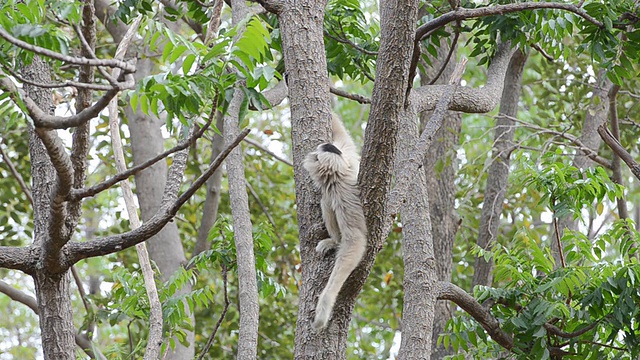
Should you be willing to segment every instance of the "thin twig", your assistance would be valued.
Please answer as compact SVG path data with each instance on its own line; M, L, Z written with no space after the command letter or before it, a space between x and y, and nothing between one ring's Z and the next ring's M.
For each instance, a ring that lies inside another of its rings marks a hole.
M282 162L287 165L293 167L293 164L289 160L278 155L273 152L259 143L257 141L247 137L248 138L244 138L244 141L263 152L264 152L271 156L277 160Z
M330 92L335 95L346 98L352 100L353 100L362 104L369 104L371 103L371 99L358 94L351 94L343 90L330 86Z
M135 166L117 174L113 177L91 187L72 190L69 195L68 200L76 200L93 196L111 187L121 181L153 165L159 161L174 153L185 149L189 147L198 140L209 127L215 114L216 105L214 107L207 121L199 131L194 132L191 136L172 148L161 153L139 165Z
M600 125L597 130L604 142L626 163L632 172L635 177L640 181L640 165L635 161L631 155L610 132L604 125Z
M349 40L350 39L343 38L330 34L329 31L325 30L324 35L340 43L346 44L352 47L358 51L363 53L364 54L372 56L377 56L379 52L375 51L372 51L365 49Z
M25 50L41 55L57 60L69 63L80 65L103 66L114 68L119 68L125 71L125 73L132 73L136 70L135 66L124 61L113 59L92 59L69 56L44 48L30 44L12 36L4 28L0 27L0 37L8 42Z
M433 85L440 77L446 68L457 46L457 42L460 34L460 25L461 27L460 21L456 21L455 35L446 58L442 64L440 69L434 78L430 81L428 85Z
M0 155L4 160L13 176L17 180L19 185L27 198L32 205L34 203L31 191L27 184L25 183L23 178L17 170L15 166L11 160L3 150L1 146L4 139L0 139Z
M554 216L554 221L555 235L559 251L559 254L562 268L566 268L566 263L565 263L563 247L561 241L560 237L560 233L558 223L558 218Z
M111 85L107 85L88 83L84 83L70 80L58 83L43 83L30 80L23 77L19 74L7 66L2 64L3 69L13 77L20 81L20 82L24 83L41 88L57 88L72 87L79 88L102 91L106 91L118 88Z
M230 302L229 303L227 284L227 266L222 262L222 271L223 283L224 299L225 303L222 314L220 316L213 331L210 335L208 340L199 357L198 356L198 360L202 360L209 350L212 345L213 341L218 330L228 310Z

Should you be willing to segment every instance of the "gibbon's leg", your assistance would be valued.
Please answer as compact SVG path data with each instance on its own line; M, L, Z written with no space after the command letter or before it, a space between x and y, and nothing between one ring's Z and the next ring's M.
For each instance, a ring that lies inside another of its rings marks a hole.
M316 252L325 254L331 250L335 248L340 244L341 236L336 217L335 213L325 201L322 201L321 204L323 219L326 227L329 234L329 238L323 240L318 243L316 247Z
M332 310L339 292L347 278L359 263L364 253L365 247L362 240L353 239L344 239L339 248L337 254L334 267L326 286L320 296L316 307L315 318L312 326L317 330L323 329L327 324L331 316Z

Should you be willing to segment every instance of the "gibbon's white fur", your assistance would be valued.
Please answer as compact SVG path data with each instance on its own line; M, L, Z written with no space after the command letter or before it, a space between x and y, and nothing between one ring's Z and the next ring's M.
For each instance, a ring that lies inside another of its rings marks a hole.
M360 198L360 191L357 185L357 180L360 160L355 144L339 118L334 115L332 120L333 142L319 145L316 150L308 154L304 161L304 167L309 173L316 186L320 188L322 196L321 205L323 219L330 237L319 242L316 248L316 252L325 253L332 249L337 247L335 264L327 284L321 294L316 307L313 327L317 330L323 329L329 321L337 296L345 281L361 260L366 248L367 229Z

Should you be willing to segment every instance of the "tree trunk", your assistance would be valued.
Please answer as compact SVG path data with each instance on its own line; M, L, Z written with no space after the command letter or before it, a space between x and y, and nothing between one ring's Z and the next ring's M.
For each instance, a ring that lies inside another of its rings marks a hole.
M287 72L292 126L292 147L300 244L300 251L302 270L298 315L296 326L294 355L296 359L337 359L344 358L346 351L346 331L349 317L334 309L333 319L323 332L315 333L311 326L318 297L329 276L333 262L325 259L315 252L316 243L324 238L321 214L319 205L320 199L319 193L313 187L309 176L301 165L305 155L321 143L331 139L330 124L331 118L329 84L323 38L323 25L325 0L303 0L295 2L286 1L282 10L278 15L281 28L283 48L283 55Z
M244 360L255 359L257 354L258 328L259 322L259 310L254 252L253 248L252 227L248 205L248 201L242 147L238 145L229 155L226 160L229 186L229 195L232 213L238 272L238 291L240 316L237 359ZM231 143L240 132L239 121L240 106L244 98L244 93L237 87L234 96L229 105L228 112L224 119L224 134L226 144Z
M45 360L75 360L74 326L72 320L72 310L70 296L70 275L68 270L59 274L50 274L42 263L33 276L38 306L39 319L43 351ZM33 128L29 124L29 146L31 162L32 186L34 202L34 245L42 245L44 238L49 236L50 205L51 201L50 195L56 181L56 174L45 147ZM35 55L32 63L22 69L23 76L27 79L42 83L47 83L51 82L49 66ZM25 84L25 91L36 103L40 108L52 114L54 109L51 90L35 87Z
M478 246L484 249L489 250L497 238L505 193L508 186L508 181L510 158L513 146L512 142L515 130L515 122L511 119L516 117L518 109L518 104L521 92L522 75L527 56L520 49L513 54L506 73L499 114L495 128L494 145L492 151L492 161L489 167L480 222L480 227L477 242ZM481 285L491 286L492 281L491 273L493 263L485 261L484 257L476 255L472 286Z
M439 224L432 228L436 258L436 270L438 281L451 281L452 265L452 250L458 226L458 220L455 214L455 198L456 154L453 150L458 145L461 126L461 114L456 112L449 112L444 119L442 127L438 130L424 160L424 167L426 171L426 180L427 192L430 196L430 212L432 224ZM443 345L437 346L437 341L453 311L449 301L436 301L432 340L431 359L440 359L453 353L452 347L446 349ZM438 49L438 58L434 60L434 65L425 72L420 74L421 85L428 85L447 60L450 47L445 41ZM455 66L456 52L455 50L436 84L446 84L452 73ZM430 117L431 112L425 112L420 115L421 132ZM444 166L439 166L442 162Z

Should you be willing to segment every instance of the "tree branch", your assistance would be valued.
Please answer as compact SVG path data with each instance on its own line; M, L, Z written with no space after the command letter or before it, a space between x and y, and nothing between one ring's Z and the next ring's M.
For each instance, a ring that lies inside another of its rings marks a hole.
M122 69L126 74L135 72L136 68L134 65L124 61L113 59L91 59L83 57L75 57L64 55L54 51L34 45L28 43L14 37L5 30L4 28L0 27L0 37L12 44L30 52L57 60L78 65L103 66Z
M494 109L499 101L504 83L504 79L510 59L515 49L510 47L510 42L500 44L496 53L487 71L487 76L486 85L480 89L458 86L458 83L449 85L429 85L416 88L410 95L410 100L411 105L416 107L418 113L433 109L447 91L451 90L448 88L454 87L454 93L448 109L449 110L459 111L469 113L485 113Z
M73 264L82 259L90 257L101 256L120 251L145 241L160 231L175 215L180 208L206 181L221 164L231 151L234 148L248 135L250 129L245 129L212 163L210 167L197 179L193 183L185 192L174 201L170 203L165 200L159 210L153 217L138 228L125 233L111 236L101 239L85 242L69 242L66 247L69 253L68 260L69 265Z
M620 143L611 133L604 125L600 125L597 130L599 134L602 139L612 150L615 153L626 163L632 172L635 177L640 181L640 165L635 161L631 155Z
M9 78L5 77L0 79L0 89L4 91L9 92L12 99L16 104L20 104L20 100L24 103L27 112L33 120L34 124L37 128L52 129L67 129L71 127L76 127L96 117L108 104L110 100L116 96L120 89L111 89L92 106L77 114L67 117L62 117L50 115L38 107L36 103L29 97L25 93L22 89L17 88ZM127 84L127 88L132 88L135 84L133 77L127 74L128 80L123 84ZM19 95L23 99L18 99Z
M23 304L30 308L37 315L39 315L38 305L36 299L0 280L0 292L6 295L13 300ZM94 359L107 360L98 350L97 355L94 352L95 347L90 339L75 332L75 339L76 345L80 347L90 358Z
M337 42L349 45L350 46L360 52L367 55L373 56L377 56L379 52L375 51L371 51L363 48L354 43L348 39L335 36L331 34L326 30L325 29L324 34L324 35L332 39Z
M459 7L428 22L417 28L414 41L414 46L409 73L408 89L410 89L416 72L416 68L420 57L420 41L430 33L454 21L460 21L468 19L496 15L501 15L528 10L545 9L558 9L568 11L574 13L602 29L605 25L598 20L592 17L584 10L571 4L547 2L525 2L523 3L518 3L485 7L470 9Z
M87 188L77 189L72 189L68 197L68 200L75 200L94 196L103 191L108 189L119 182L124 180L153 165L159 161L176 152L186 149L196 142L204 133L209 127L215 115L215 106L210 116L202 128L194 133L174 147L161 153L139 165L135 166L117 174L111 178L100 183Z
M452 283L440 281L437 288L438 292L437 298L440 300L448 300L453 302L476 320L485 330L489 336L501 346L508 350L512 350L514 346L514 342L512 337L501 329L499 321L491 314L489 310L480 304L470 295L465 291Z
M422 40L425 35L432 31L442 27L451 22L494 15L501 15L528 10L547 9L555 9L568 11L574 13L600 28L604 27L603 23L589 15L586 11L572 4L548 2L525 2L523 3L517 3L469 9L459 7L424 24L417 29L415 38L416 42Z
M257 141L247 137L243 140L252 146L265 153L271 156L275 159L282 162L287 165L293 167L293 164L288 159L281 157L268 149L258 142Z
M401 203L404 199L406 195L408 186L414 173L422 166L426 153L433 140L433 137L442 124L446 112L452 102L456 87L454 84L459 83L465 68L467 61L464 57L454 71L449 81L449 85L445 87L446 90L437 104L431 118L427 123L415 146L409 154L406 154L406 158L399 159L396 166L396 185L393 189L390 198L390 203L387 212L389 216L397 213ZM413 113L404 116L415 117Z
M31 191L27 184L25 183L23 178L17 170L15 166L11 160L3 150L1 146L3 141L0 137L0 154L7 165L10 171L18 183L20 187L29 201L32 206L34 202Z
M524 127L536 130L539 133L545 133L552 134L570 141L576 145L578 149L584 153L588 158L606 168L611 169L613 164L605 158L601 156L599 156L596 150L592 149L585 144L577 137L573 135L566 132L557 131L540 127L523 121L514 117L510 117L505 115L502 115L524 126Z
M358 94L351 94L343 90L330 86L330 92L335 95L356 101L362 104L369 104L371 103L371 99Z

